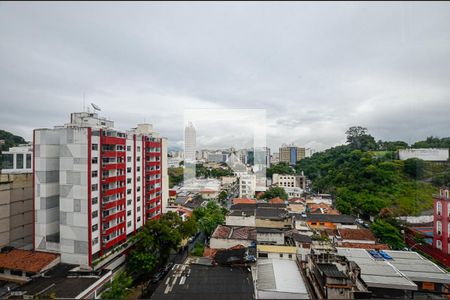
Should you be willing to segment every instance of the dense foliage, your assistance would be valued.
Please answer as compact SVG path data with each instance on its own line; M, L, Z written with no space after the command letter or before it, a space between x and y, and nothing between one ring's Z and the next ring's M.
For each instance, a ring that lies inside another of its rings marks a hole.
M0 149L1 151L5 151L12 147L16 146L20 144L24 144L27 142L22 137L15 135L7 131L1 130L0 131L0 140L4 140L4 144L2 145L0 145Z
M196 167L196 177L203 178L217 178L225 176L234 176L234 172L228 167L224 166L220 168L207 168L202 164L197 164Z
M319 153L315 153L312 157L299 161L296 166L297 173L304 171L305 175L313 181L313 191L332 193L336 198L336 207L343 213L349 213L359 214L366 217L375 216L385 207L392 207L395 214L404 215L415 215L421 211L432 207L432 194L435 190L431 184L415 180L422 175L422 163L415 160L405 161L394 160L388 155L378 155L370 150L373 138L368 137L367 130L357 128L346 133L353 135L348 138L349 144L335 147ZM359 146L365 149L354 149Z
M126 272L121 272L110 282L105 285L106 289L105 290L101 295L102 300L103 299L123 299L129 294L130 290L129 288L131 287L133 282L132 277L128 276Z
M288 174L290 175L295 174L295 170L285 162L281 162L281 163L274 165L266 169L266 177L268 178L272 178L272 175L275 174Z
M224 223L227 210L219 205L213 201L209 201L207 205L203 207L196 208L193 212L193 216L198 224L198 228L207 236L210 236L213 232L217 225Z
M274 186L267 189L260 198L269 200L278 197L284 200L286 200L288 199L288 195L282 187L278 187Z
M183 181L184 177L183 168L181 167L174 168L172 167L173 168L168 168L169 182L169 188L171 188L177 185Z
M380 241L389 245L395 250L402 250L406 245L398 227L386 220L381 219L377 219L371 226L371 230L372 230L376 237L380 239Z
M419 141L415 143L410 147L415 148L450 148L450 137L439 138L437 137L429 136L431 137L427 137L427 139L423 141Z

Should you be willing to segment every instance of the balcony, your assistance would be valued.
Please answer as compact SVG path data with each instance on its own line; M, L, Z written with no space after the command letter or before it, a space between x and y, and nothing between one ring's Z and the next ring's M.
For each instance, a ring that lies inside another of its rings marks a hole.
M124 211L120 211L115 213L102 218L102 222L108 222L115 219L122 217L125 217L126 212Z
M125 169L126 165L124 162L122 163L112 163L102 164L102 170L108 170L121 169Z
M104 247L102 248L106 249L110 248L116 245L122 241L126 240L126 234L124 231L124 233L107 242L103 242Z
M121 193L125 193L125 186L121 186L123 187L119 187L107 190L102 190L102 196L104 196L104 197L113 195Z
M107 229L101 232L103 236L108 235L121 229L125 229L126 225L125 221L123 222L118 224Z
M125 181L126 180L126 176L125 175L121 175L119 176L103 177L101 183L103 184L117 182Z
M146 147L153 148L159 148L161 147L161 143L156 141L146 141L145 144Z
M101 142L102 144L115 145L125 145L126 141L126 138L115 137L109 136L102 136L101 138Z
M104 151L101 156L104 157L124 157L126 156L126 152L124 151Z
M115 201L102 202L102 209L108 209L119 206L120 205L125 205L126 201L125 202L125 198L121 198L123 199L113 200Z

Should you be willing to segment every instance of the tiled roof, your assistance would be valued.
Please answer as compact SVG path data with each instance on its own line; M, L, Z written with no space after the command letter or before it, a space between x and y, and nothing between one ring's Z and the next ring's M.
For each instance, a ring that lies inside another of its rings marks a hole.
M211 238L228 238L229 235L231 231L231 227L226 226L222 225L218 225L212 235Z
M320 222L342 223L345 224L354 224L355 220L355 218L349 215L343 215L323 214L308 214L307 217L307 221Z
M233 204L254 204L256 203L256 199L240 198L233 198Z
M288 212L284 209L276 208L257 208L256 211L256 218L265 219L280 220L285 219L289 216Z
M58 258L57 254L26 250L14 249L6 253L0 253L0 268L3 269L15 270L19 270L32 273L38 273L48 265Z
M339 235L343 238L341 239L350 240L359 240L376 241L375 237L371 231L367 229L351 229L341 228L343 229L339 229Z
M275 197L277 198L273 198L268 201L271 204L284 204L285 202L284 200L279 197Z
M345 243L340 243L338 247L347 248L355 248L371 250L388 250L390 249L388 245L386 244L377 244L357 243L353 243L343 242Z
M256 229L251 227L234 227L223 225L218 225L211 237L213 238L224 239L233 239L252 240L256 240Z

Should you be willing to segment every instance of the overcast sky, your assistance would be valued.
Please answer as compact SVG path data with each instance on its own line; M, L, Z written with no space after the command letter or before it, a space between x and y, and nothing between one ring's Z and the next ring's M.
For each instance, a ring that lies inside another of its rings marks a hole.
M450 3L172 3L0 3L0 128L31 139L33 128L50 127L68 122L70 112L83 110L83 92L87 103L94 102L102 108L102 115L115 121L116 128L127 129L143 121L153 123L156 130L168 138L171 146L183 145L183 114L185 109L266 109L267 145L276 149L283 143L295 143L321 149L345 142L345 130L352 125L364 125L377 140L403 140L410 143L430 135L450 137ZM220 126L204 126L198 128L199 142L205 146L233 146L230 140L251 139L251 133L238 122L229 121Z

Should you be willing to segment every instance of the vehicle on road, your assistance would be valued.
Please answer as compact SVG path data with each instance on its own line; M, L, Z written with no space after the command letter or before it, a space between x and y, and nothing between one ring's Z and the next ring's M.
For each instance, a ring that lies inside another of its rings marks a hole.
M164 268L164 270L166 273L170 271L174 264L173 262L169 262Z
M151 282L153 283L157 283L159 281L163 278L165 274L164 274L163 270L161 270L157 272L152 278Z

